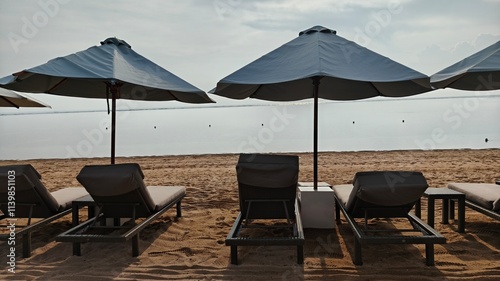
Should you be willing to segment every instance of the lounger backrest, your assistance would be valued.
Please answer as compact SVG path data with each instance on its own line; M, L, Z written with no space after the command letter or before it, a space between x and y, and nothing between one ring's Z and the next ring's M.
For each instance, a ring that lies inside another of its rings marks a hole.
M146 217L154 212L155 205L143 181L144 176L139 165L134 163L129 164L99 165L89 165L84 167L76 178L85 188L92 197L94 201L100 205L104 205L103 214L108 217L132 217L134 206L135 205L135 212L136 217Z
M58 212L60 207L57 201L46 188L40 180L41 176L32 165L26 164L28 165L13 165L0 167L0 208L4 214L7 214L8 208L8 192L12 190L12 183L15 187L15 194L14 198L16 206L15 207L15 216L19 218L28 218L30 209L28 204L35 205L33 209L32 216L34 218L46 218Z
M249 154L241 154L236 168L239 191L240 209L243 216L253 219L275 219L286 218L286 213L282 201L270 202L253 202L250 213L247 214L248 205L250 200L286 200L287 211L291 219L294 214L294 206L298 181L299 161L297 156L279 155Z
M364 217L367 210L368 217L405 217L413 207L417 200L419 200L428 186L427 182L422 173L418 172L396 171L376 171L372 172L357 172L353 181L353 189L346 204L347 211L354 217Z

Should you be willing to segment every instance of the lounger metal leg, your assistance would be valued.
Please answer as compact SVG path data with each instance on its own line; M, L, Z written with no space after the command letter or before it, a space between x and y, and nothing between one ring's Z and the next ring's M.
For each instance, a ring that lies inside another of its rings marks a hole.
M418 199L415 204L414 208L415 212L415 215L419 218L421 218L421 199Z
M74 242L73 245L73 255L77 256L81 256L81 243L78 242Z
M426 252L426 265L429 266L433 266L434 264L434 244L426 244L425 248Z
M32 216L33 210L34 205L30 205L30 209L29 212L27 225L30 225L31 223Z
M290 224L290 219L286 203L286 201L283 201L283 205L285 214L287 219L287 224Z
M237 265L238 263L237 250L237 246L230 246L231 250L230 249L231 253L230 252L231 260L231 264L233 264Z
M139 256L139 234L133 236L131 240L132 240L132 256L135 257Z
M354 264L357 265L361 265L363 264L362 259L362 251L360 242L355 238L354 239L355 252L354 255Z
M79 225L79 210L80 206L75 206L75 204L72 208L72 227ZM81 243L74 242L73 244L72 242L73 255L80 256L81 256ZM90 219L91 218L90 213L92 208L90 205L88 208L88 219Z
M23 235L22 240L23 238L23 257L26 258L30 257L31 255L31 233L29 230L27 233Z
M23 257L26 258L30 257L31 255L31 231L29 231L25 234L24 234L22 238L23 242ZM31 225L31 221L33 210L34 205L30 205L30 206L27 225Z
M97 206L88 206L87 213L87 219L89 219L93 217L95 217L96 210L98 213L99 211L99 210Z
M178 201L176 205L177 217L182 217L181 205L181 201Z
M303 246L302 245L298 245L297 248L297 263L299 264L303 264L304 262Z
M342 224L341 223L340 214L340 208L338 203L336 199L335 201L335 214L337 226L338 225Z
M74 206L72 209L72 227L74 227L78 225L79 223L79 208L78 206Z
M245 221L245 225L248 225L249 221L249 219L248 218L250 213L252 202L250 199L248 202L247 213L246 211Z

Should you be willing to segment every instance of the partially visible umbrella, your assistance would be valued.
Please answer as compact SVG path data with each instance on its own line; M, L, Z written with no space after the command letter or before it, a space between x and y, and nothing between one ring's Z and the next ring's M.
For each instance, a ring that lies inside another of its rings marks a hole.
M318 98L333 100L355 100L378 96L399 97L414 95L432 90L429 81L429 77L372 51L353 42L336 35L336 31L320 26L316 26L299 33L298 37L245 66L219 81L213 93L222 96L235 99L253 98L274 101L290 101L314 98L314 188L317 189L318 115Z
M112 103L111 156L111 163L114 164L115 151L116 103L116 99L159 101L175 100L190 103L209 103L213 102L203 91L183 80L132 50L131 46L124 41L116 38L109 38L101 42L101 46L94 46L82 51L63 57L59 57L39 66L22 71L0 79L0 87L18 91L34 93L45 93L64 96L111 99Z
M500 89L500 41L497 42L482 50L438 72L431 76L431 83L434 88L450 88L474 91L483 91Z
M12 91L1 88L0 89L0 107L13 107L17 108L24 107L46 107L51 108L50 106L42 102L32 98L16 93Z

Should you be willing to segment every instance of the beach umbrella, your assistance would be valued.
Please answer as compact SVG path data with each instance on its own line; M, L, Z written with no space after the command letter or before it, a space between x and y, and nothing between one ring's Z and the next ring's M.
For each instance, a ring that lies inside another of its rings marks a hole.
M0 107L13 107L17 108L24 107L46 107L51 108L50 106L42 102L32 98L16 93L12 91L1 88L0 89Z
M463 90L478 91L496 90L500 89L500 41L497 42L482 50L438 72L431 76L431 83L434 88L451 88Z
M116 112L116 99L144 100L149 101L160 101L175 100L190 103L209 103L213 102L206 93L178 77L132 50L131 46L124 41L116 38L107 38L98 46L94 46L82 51L66 56L53 59L44 64L14 74L0 79L0 87L23 92L38 93L44 93L65 96L108 99L108 112L110 99L112 104L111 113L112 117L111 134L111 163L114 164L115 154Z
M314 129L313 133L314 171L314 188L317 189L318 116L318 98L333 100L352 100L363 99L378 96L397 97L408 96L430 91L429 77L372 51L353 42L336 35L336 31L320 26L315 26L299 33L298 37L243 67L219 81L212 93L234 99L253 98L272 101L294 101L310 98L314 98Z

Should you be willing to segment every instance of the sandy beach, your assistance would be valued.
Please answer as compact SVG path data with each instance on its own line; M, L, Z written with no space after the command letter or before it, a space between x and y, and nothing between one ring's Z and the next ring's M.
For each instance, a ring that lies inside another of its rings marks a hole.
M239 265L230 265L230 248L224 245L224 241L238 213L238 196L235 170L238 154L224 155L165 156L117 158L117 163L139 163L144 173L146 185L185 185L188 193L182 204L183 217L177 220L174 207L140 233L140 256L132 258L130 243L88 243L82 245L82 256L72 256L72 244L55 242L55 237L71 226L71 214L33 234L33 252L30 258L17 258L16 273L9 273L5 265L7 244L0 242L2 267L1 280L251 280L500 280L500 222L466 208L466 233L458 233L456 222L446 225L440 223L441 200L436 203L436 229L447 238L447 244L435 245L435 266L425 266L425 251L423 245L396 245L363 247L364 266L353 266L353 234L342 216L343 223L334 230L305 229L304 265L297 265L295 247L239 247ZM445 187L448 182L493 182L500 179L500 149L482 150L393 151L373 152L327 152L319 154L319 180L333 184L351 183L355 172L374 170L413 170L422 172L431 187ZM80 186L75 177L85 164L109 164L109 158L92 159L64 159L13 161L0 161L0 165L30 163L41 173L43 182L51 191L70 186ZM300 156L300 181L312 181L312 153L292 153ZM426 219L427 209L426 200L422 200L422 217Z

